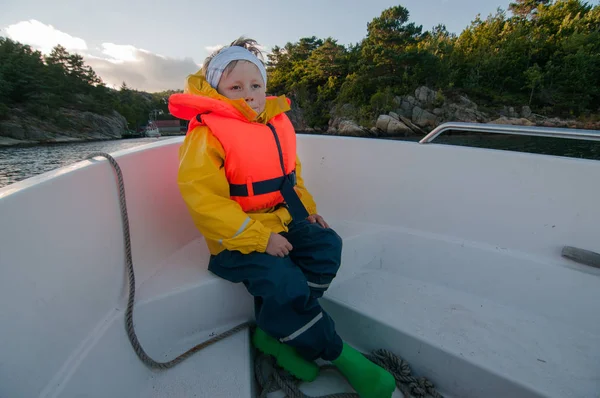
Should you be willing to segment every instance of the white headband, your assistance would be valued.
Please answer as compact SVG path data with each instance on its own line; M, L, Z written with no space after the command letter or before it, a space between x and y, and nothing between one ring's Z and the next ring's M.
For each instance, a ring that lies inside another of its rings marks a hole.
M245 48L238 46L231 46L219 52L210 62L206 74L206 81L215 89L216 89L223 73L226 68L232 61L243 60L251 62L257 66L263 78L266 87L267 77L266 70L263 64L255 55Z

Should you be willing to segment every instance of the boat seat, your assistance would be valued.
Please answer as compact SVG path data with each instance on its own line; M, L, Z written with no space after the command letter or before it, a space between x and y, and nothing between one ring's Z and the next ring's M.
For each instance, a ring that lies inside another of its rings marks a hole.
M84 344L89 346L78 352L81 357L68 363L72 368L60 373L70 373L60 396L106 397L111 396L146 397L192 397L199 393L203 396L254 397L254 379L249 332L242 331L193 355L173 368L166 370L150 370L138 359L129 342L124 325L124 308L116 308ZM211 274L203 263L208 259L205 243L201 239L192 241L170 256L154 274L138 283L134 312L134 324L139 341L146 352L155 360L166 361L174 358L193 346L252 318L252 301L243 286L231 284Z

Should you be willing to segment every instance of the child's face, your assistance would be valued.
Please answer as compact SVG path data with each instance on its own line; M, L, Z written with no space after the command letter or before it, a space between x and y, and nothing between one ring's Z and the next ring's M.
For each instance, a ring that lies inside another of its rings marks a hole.
M258 68L251 62L240 60L231 71L223 73L219 82L217 89L219 93L230 99L238 99L243 98L247 102L249 106L259 114L264 110L266 99L266 88L261 74Z

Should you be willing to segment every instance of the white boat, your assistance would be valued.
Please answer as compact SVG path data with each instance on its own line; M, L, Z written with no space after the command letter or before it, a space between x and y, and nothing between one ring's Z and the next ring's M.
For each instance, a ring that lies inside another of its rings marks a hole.
M147 137L159 137L161 136L160 131L158 127L153 121L149 121L148 125L144 131L144 135Z
M600 140L600 132L485 125L449 124L440 127L420 143L311 135L297 136L305 180L326 220L344 238L343 267L322 301L342 337L365 353L383 347L408 361L415 376L426 376L445 397L598 397L600 393L600 269L562 256L564 246L600 252L600 165L598 161L430 143L440 131L458 129ZM39 397L253 397L257 392L249 334L244 330L204 349L169 370L150 369L140 361L127 338L124 317L128 294L123 231L115 173L107 160L95 157L0 189L0 398ZM207 271L208 252L202 237L192 223L176 184L177 152L183 136L112 154L123 170L136 281L135 330L144 350L162 362L240 323L253 320L253 302L243 286L223 281ZM299 386L310 396L350 390L348 384L334 372L322 372L316 382Z

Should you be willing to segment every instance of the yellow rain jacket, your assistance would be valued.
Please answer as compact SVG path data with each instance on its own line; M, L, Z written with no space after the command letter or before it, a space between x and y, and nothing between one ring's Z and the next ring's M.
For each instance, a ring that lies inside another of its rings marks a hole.
M196 226L205 238L210 252L215 255L224 250L239 251L245 254L253 252L265 252L271 233L287 232L292 218L286 207L276 207L250 213L244 212L239 204L230 198L229 186L224 167L225 151L220 143L207 126L199 126L187 133L183 143L179 150L179 167L177 180L180 191ZM226 102L241 112L248 120L266 124L271 118L289 110L289 105L285 97L267 98L265 110L259 115L247 105L244 99L232 100L221 95L207 83L200 71L188 77L184 92L189 94L206 96ZM299 157L296 155L296 176L297 180L296 191L309 214L317 214L317 208L313 198L304 185Z

